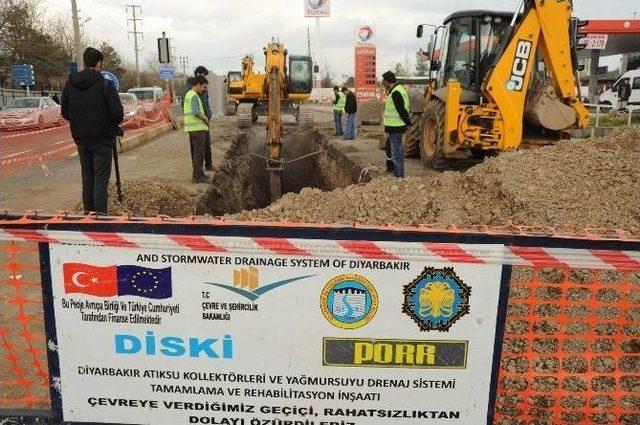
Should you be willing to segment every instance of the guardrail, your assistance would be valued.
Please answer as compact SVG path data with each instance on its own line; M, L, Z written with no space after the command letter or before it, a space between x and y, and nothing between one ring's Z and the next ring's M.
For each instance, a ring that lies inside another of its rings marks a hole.
M595 127L599 127L600 123L600 119L602 115L607 115L610 111L615 109L619 110L610 105L594 104L583 104L591 111L593 110L595 113ZM640 111L640 105L629 105L624 109L628 113L627 122L626 126L632 126L632 121L633 115L636 111Z

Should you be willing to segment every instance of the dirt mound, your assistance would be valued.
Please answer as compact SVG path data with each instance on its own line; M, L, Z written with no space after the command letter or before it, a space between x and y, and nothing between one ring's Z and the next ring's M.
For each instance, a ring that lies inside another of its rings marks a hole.
M372 100L370 101L360 102L358 105L358 111L357 116L361 124L372 125L382 125L382 119L384 104L383 102L376 100Z
M110 184L109 189L109 203L108 207L109 213L115 215L126 212L134 216L146 217L159 215L166 215L174 217L184 217L194 214L198 195L197 191L187 189L166 183L144 179L125 179L122 183L122 187L124 198L122 203L118 202L115 184Z
M636 128L620 130L604 138L565 142L535 150L504 153L462 173L444 172L428 183L416 178L401 180L382 177L366 185L348 187L330 192L322 192L316 189L304 189L298 194L289 194L268 208L240 213L231 217L235 219L280 220L314 222L413 225L426 223L444 225L500 225L508 223L536 226L562 226L619 228L637 231L640 226L639 166L640 162L640 130Z

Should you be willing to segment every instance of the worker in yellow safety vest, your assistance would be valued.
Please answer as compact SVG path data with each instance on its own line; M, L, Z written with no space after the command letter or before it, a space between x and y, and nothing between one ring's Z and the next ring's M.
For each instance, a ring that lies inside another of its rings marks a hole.
M408 92L402 85L398 84L395 74L390 71L383 74L383 79L382 83L387 91L387 97L385 105L383 122L387 136L387 143L386 147L387 155L387 171L394 173L395 177L404 178L404 161L403 134L411 125L411 121L409 113L410 107L410 101Z
M210 180L205 174L203 169L205 157L207 134L209 130L209 120L205 114L205 111L201 100L199 94L206 90L208 82L204 76L200 75L193 79L194 86L186 93L184 100L184 131L188 133L191 147L192 166L193 170L192 177L192 181L198 183L209 182Z
M335 128L335 135L340 136L344 135L341 118L343 113L346 102L346 95L340 91L339 87L335 86L334 89L335 99L333 103L334 120Z

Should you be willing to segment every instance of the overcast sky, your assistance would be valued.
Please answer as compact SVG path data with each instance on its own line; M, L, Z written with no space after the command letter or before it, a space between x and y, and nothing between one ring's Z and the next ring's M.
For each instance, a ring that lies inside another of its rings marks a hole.
M413 67L413 55L417 48L424 47L424 42L415 38L415 26L420 23L439 23L450 13L457 10L486 8L488 0L331 0L331 18L321 18L317 32L315 18L304 18L303 0L77 0L81 20L92 18L82 26L91 37L106 40L120 51L128 62L133 60L133 38L126 33L134 27L126 21L131 14L125 11L125 4L136 4L142 7L142 31L144 35L141 64L146 64L157 56L156 38L164 31L174 40L175 56L189 56L190 69L201 64L222 75L231 69L239 69L241 57L246 53L253 53L261 66L262 48L272 36L280 37L291 54L307 54L307 27L311 34L314 59L318 56L317 51L322 50L327 65L334 77L353 74L353 53L356 29L365 23L375 27L379 75L394 63L409 60ZM575 15L585 18L610 18L631 19L635 10L640 18L640 0L574 0ZM42 0L47 16L61 15L70 18L70 0ZM515 0L492 0L491 10L514 10L519 2ZM617 59L610 59L607 64L617 66Z

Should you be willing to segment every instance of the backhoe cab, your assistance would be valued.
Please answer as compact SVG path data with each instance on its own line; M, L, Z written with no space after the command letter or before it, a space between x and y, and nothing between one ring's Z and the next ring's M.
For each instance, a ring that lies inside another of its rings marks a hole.
M523 141L549 142L567 137L567 131L572 128L585 126L588 121L588 112L580 101L576 74L575 35L571 23L572 2L568 0L524 0L516 13L484 11L465 11L452 14L436 29L429 42L428 54L431 63L430 82L425 94L425 103L420 135L420 150L423 161L432 166L442 166L445 159L460 157L461 151L477 155L520 148ZM422 36L425 26L418 26L417 36Z

